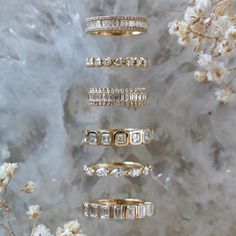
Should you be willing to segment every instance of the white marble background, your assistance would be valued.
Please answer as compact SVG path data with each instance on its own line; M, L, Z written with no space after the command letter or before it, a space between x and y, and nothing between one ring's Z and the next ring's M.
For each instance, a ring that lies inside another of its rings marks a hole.
M192 74L195 68L193 50L181 48L174 37L168 35L167 23L180 15L188 1L160 0L42 0L0 0L0 133L1 163L9 150L11 156L4 161L18 161L20 166L11 188L15 189L30 179L37 183L37 192L31 196L14 200L13 205L16 218L13 223L18 236L29 235L29 222L25 213L28 204L40 204L42 208L42 222L53 229L67 221L78 218L88 236L236 236L236 202L235 173L236 163L235 159L236 139L235 128L236 120L235 103L226 106L218 105L213 95L213 90L211 86L200 85L193 81ZM140 221L90 221L82 216L80 206L82 201L102 197L136 197L155 202L157 213L153 218ZM157 131L156 141L152 144L145 146L122 148L100 148L84 147L80 145L80 130L86 128L109 128L112 127L131 127L135 128L152 127ZM96 15L115 15L117 14L146 15L149 19L149 31L147 35L132 37L118 37L114 38L89 36L84 33L84 21L86 17ZM123 108L90 108L87 102L87 91L89 87L146 87L150 93L150 99L147 107L134 111ZM112 160L136 160L153 165L154 176L135 179L122 178L118 180L112 178L100 179L83 177L82 165L95 162ZM85 67L84 59L90 56L144 56L150 58L152 65L149 69L89 69Z

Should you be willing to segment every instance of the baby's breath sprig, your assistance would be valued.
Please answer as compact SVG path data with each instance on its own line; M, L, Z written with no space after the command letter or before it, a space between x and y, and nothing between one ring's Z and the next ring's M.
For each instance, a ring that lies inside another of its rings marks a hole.
M184 16L169 23L169 33L178 37L178 42L183 46L194 45L194 50L198 55L198 65L202 70L195 71L194 76L195 80L199 82L208 82L215 83L216 87L215 92L216 100L223 103L228 103L234 100L235 94L232 87L232 83L234 76L236 66L227 65L226 61L231 57L236 48L236 16L233 10L233 0L192 0L184 12Z

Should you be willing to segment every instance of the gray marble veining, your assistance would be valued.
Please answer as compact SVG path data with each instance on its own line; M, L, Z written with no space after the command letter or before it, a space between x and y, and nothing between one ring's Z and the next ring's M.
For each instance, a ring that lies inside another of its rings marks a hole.
M236 236L236 215L235 160L236 138L234 127L236 123L235 104L224 106L218 105L212 94L213 87L200 85L193 81L193 72L196 68L194 55L191 48L186 49L179 46L175 37L170 36L167 31L167 23L180 15L187 1L161 0L131 0L127 1L111 0L46 0L42 1L30 0L2 1L0 10L0 142L2 153L8 149L12 155L7 161L19 161L20 167L17 171L16 178L12 185L13 190L30 179L37 183L37 192L31 196L23 197L14 201L16 219L13 224L19 235L27 235L29 224L25 212L29 203L39 203L43 209L42 222L54 229L68 220L78 218L87 235L106 236ZM140 221L90 221L82 216L80 206L83 200L106 197L136 197L155 202L157 210L156 216ZM92 129L109 128L112 127L129 127L138 128L153 127L157 133L155 143L145 146L132 146L125 148L86 147L80 144L80 131L87 128ZM84 21L86 17L97 15L146 15L149 20L149 32L145 35L134 37L93 37L84 33ZM146 87L150 94L148 106L135 111L124 108L90 108L87 102L87 92L89 87ZM153 165L154 172L152 177L143 177L134 179L126 178L117 179L113 178L87 178L83 175L82 168L84 164L112 160L121 161L125 160L138 161ZM142 56L150 58L152 65L149 69L130 68L89 69L85 67L85 58L91 56Z

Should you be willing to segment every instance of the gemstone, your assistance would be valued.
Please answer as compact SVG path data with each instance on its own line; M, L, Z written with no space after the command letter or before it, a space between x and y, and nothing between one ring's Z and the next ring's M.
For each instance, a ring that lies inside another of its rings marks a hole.
M83 206L84 210L84 214L87 218L89 215L89 204L88 203L84 203Z
M144 143L149 143L151 140L151 131L149 130L145 130L143 134L143 137Z
M123 206L117 205L118 206L114 206L114 212L113 213L114 219L122 219L123 217Z
M123 63L123 61L121 57L119 57L114 60L114 65L119 66L121 66Z
M130 176L133 177L137 177L141 175L142 169L140 168L138 169L134 168L130 170Z
M116 169L112 170L111 174L116 177L119 178L119 177L123 177L125 174L124 170L120 169Z
M98 216L98 204L90 204L90 217L95 218Z
M141 143L141 133L139 132L135 132L131 134L131 141L133 144L137 144Z
M127 57L125 61L127 66L130 67L134 66L135 62L135 59L132 57Z
M93 176L95 171L94 169L85 165L84 168L85 173L86 171L86 175L91 176Z
M108 57L104 59L103 64L103 65L108 67L111 66L112 62L112 59L109 57Z
M147 66L147 60L145 58L141 57L140 58L136 58L136 66L140 67L145 66Z
M96 170L96 173L98 177L102 177L107 176L109 171L105 168L100 168Z
M121 132L119 132L115 134L115 144L120 145L126 144L127 142L127 133Z
M88 135L88 140L90 144L97 144L97 140L98 142L97 138L97 134L94 132L90 132Z
M151 166L145 166L143 169L143 173L144 175L148 175L151 171Z
M99 67L100 66L102 65L102 59L103 58L99 57L95 59L95 66Z
M100 215L101 213L101 219L109 219L110 217L110 206L106 205L101 205L101 209L99 210L101 210Z
M88 58L86 60L86 65L89 67L93 67L94 65L94 58L92 57Z
M148 216L152 216L154 213L154 207L152 203L150 202L151 203L147 203L145 204L146 210L146 215Z
M86 131L82 131L82 142L81 140L82 144L83 144L87 143L87 132Z
M102 133L101 136L101 144L104 145L110 145L111 144L112 138L110 133Z
M137 209L138 215L137 213L137 218L141 218L140 219L145 217L146 215L146 206L144 205L140 205L136 207L138 208Z
M130 100L135 101L139 100L138 99L138 94L136 93L131 93L130 96Z
M126 218L129 219L135 219L135 206L127 206L127 210L126 213L127 211L126 215L127 213Z

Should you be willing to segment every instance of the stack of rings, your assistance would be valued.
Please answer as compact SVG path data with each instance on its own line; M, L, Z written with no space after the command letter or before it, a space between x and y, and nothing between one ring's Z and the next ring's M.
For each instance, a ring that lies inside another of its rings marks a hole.
M90 88L88 97L89 103L92 106L123 106L140 107L145 105L148 97L147 93L145 88L135 88L131 89L125 88L127 89L119 88L115 89L111 88Z
M130 177L138 177L142 175L145 176L151 173L153 168L149 165L143 165L139 163L133 162L107 162L107 163L87 165L84 166L84 173L88 176L92 176L103 177L108 176L121 177L125 176Z
M102 199L83 203L83 213L85 217L100 219L109 219L126 220L141 219L154 215L154 207L152 203L137 199ZM147 32L147 18L140 16L99 16L86 18L86 32L93 35L113 36L130 35L139 35ZM150 143L153 138L151 129L118 129L86 130L82 131L82 143L93 146L122 146L146 144ZM145 88L90 88L88 94L88 101L91 106L115 106L140 107L146 105L148 95ZM102 177L108 176L121 177L133 177L146 176L152 172L152 167L149 165L144 165L137 162L129 162L107 162L98 164L84 165L84 175ZM91 68L98 67L142 67L149 67L149 60L143 57L90 57L86 59L86 66Z
M150 202L146 202L142 200L138 199L102 199L97 201L85 202L83 204L83 212L84 216L92 218L103 219L109 219L126 220L143 219L143 218L152 216L154 212L154 207L152 203Z
M118 129L96 130L83 130L82 133L82 143L84 144L96 146L123 146L134 145L147 144L151 142L153 138L153 133L151 129L134 129L129 128L125 129Z
M137 35L142 34L147 32L147 19L146 17L138 16L99 16L95 17L91 17L86 19L86 32L91 34L100 35L110 36L131 35Z

